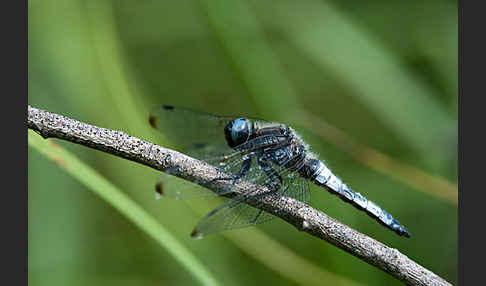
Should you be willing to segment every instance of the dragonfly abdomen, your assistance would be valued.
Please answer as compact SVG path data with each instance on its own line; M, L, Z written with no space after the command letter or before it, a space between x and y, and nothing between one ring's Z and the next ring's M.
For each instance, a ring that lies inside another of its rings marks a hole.
M308 161L309 167L307 173L312 181L317 185L325 187L329 192L340 197L344 201L352 204L357 208L366 212L370 216L376 220L381 224L392 230L402 236L410 237L409 232L391 215L385 211L380 207L360 194L354 191L345 184L337 177L320 161L316 159L312 159Z

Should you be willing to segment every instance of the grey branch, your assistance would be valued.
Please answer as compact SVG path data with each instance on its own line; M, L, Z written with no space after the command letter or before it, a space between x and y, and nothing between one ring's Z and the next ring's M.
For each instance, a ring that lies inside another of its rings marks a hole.
M102 128L28 106L28 127L46 138L53 137L69 141L102 151L133 161L137 162L161 171L165 171L171 168L171 174L218 192L224 192L234 188L233 182L212 179L224 176L222 171L204 162L187 156L179 152L162 147L129 135L123 132ZM252 206L259 208L288 222L299 230L326 241L380 269L409 285L452 285L443 279L410 259L396 249L387 246L333 219L322 212L294 199L277 192L273 192L269 195L255 197L247 203ZM267 192L265 187L253 184L247 181L242 180L236 183L240 191Z

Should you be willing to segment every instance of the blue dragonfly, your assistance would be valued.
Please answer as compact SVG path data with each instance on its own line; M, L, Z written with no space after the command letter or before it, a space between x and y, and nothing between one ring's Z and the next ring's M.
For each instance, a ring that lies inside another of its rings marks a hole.
M410 233L392 216L376 204L354 191L345 184L311 151L309 147L293 129L283 124L241 117L225 117L173 106L165 105L152 112L149 119L150 124L176 143L186 154L209 163L232 175L216 180L236 180L243 179L266 187L271 191L277 191L306 203L310 200L309 181L340 197L344 201L365 212L381 224L401 236L410 237ZM196 238L225 230L245 227L261 223L273 218L273 215L245 203L254 194L245 193L236 195L208 214L199 222L191 235ZM195 186L183 187L179 185L171 187L163 186L165 181L157 183L157 190L165 196L183 199L194 197L224 194L201 190L205 188Z

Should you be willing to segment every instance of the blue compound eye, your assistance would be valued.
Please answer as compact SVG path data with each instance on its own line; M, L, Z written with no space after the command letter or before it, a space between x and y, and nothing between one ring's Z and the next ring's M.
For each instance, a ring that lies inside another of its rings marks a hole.
M250 135L250 123L248 119L242 118L238 118L231 121L226 125L225 130L225 134L226 140L229 146L233 148L246 142Z

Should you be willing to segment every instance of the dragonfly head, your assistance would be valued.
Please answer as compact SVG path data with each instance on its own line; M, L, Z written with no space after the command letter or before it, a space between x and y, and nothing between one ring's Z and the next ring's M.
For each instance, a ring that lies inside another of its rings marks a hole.
M249 120L245 118L236 118L238 119L231 120L226 126L224 131L226 140L229 146L233 148L244 143L249 139L251 132L251 124Z

